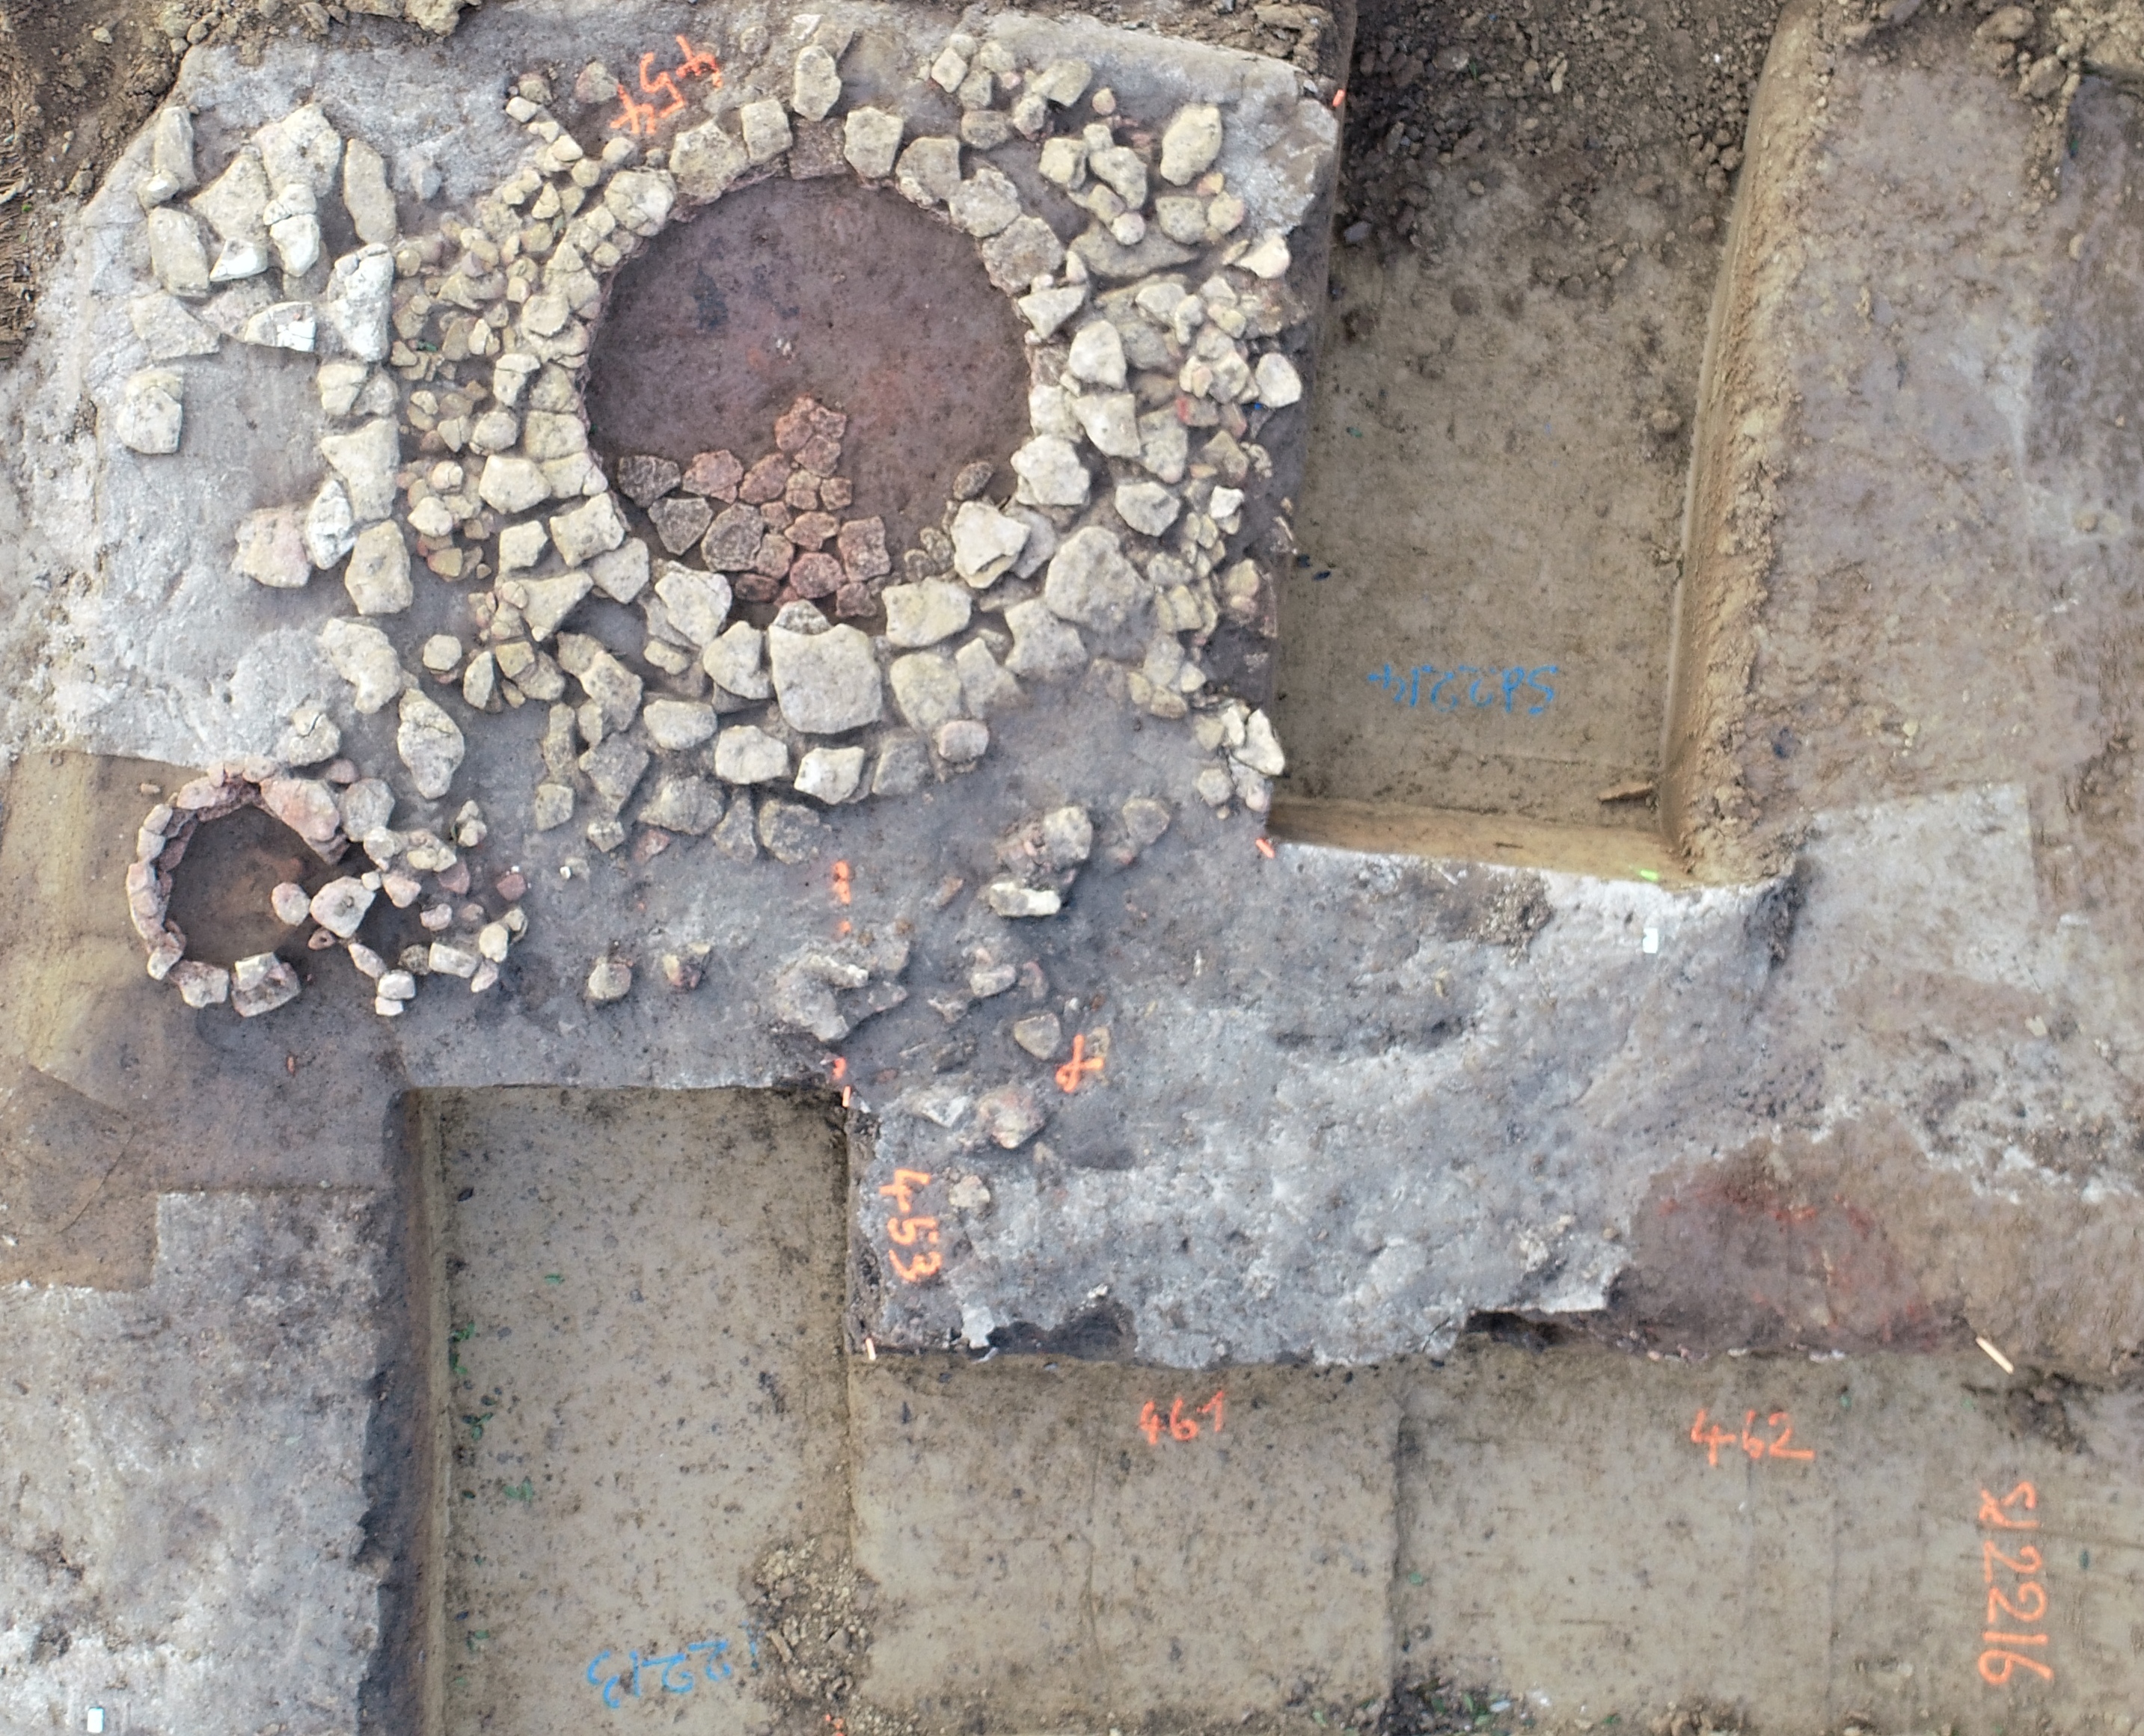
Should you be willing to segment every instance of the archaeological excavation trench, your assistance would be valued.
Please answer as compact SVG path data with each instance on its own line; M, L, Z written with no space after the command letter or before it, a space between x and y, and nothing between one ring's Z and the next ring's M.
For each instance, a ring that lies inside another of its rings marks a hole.
M31 345L1 382L0 887L0 1724L31 1729L577 1732L627 1720L763 1736L1601 1732L2131 1733L2143 1579L2137 859L2133 285L2144 256L2136 32L2097 14L1730 0L946 15L856 0L817 9L390 0L349 18L270 5L182 33L159 106L35 201L54 238Z

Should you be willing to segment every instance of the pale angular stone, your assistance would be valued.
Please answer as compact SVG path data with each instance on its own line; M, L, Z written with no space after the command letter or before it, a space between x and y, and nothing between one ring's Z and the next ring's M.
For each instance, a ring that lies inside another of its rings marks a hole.
M595 558L587 567L597 588L608 597L622 603L631 603L648 585L651 571L651 557L646 543L630 538L617 549Z
M867 636L846 624L816 632L787 630L782 622L791 615L787 612L767 632L768 654L775 690L783 717L792 727L808 733L833 734L876 722L883 710L881 679Z
M723 130L718 120L712 120L678 134L670 148L669 166L680 192L690 199L704 201L718 198L752 165L744 146Z
M538 784L535 792L532 811L532 828L539 832L555 829L569 822L573 816L574 802L573 793L570 786L553 782Z
M1055 1014L1045 1012L1015 1019L1010 1027L1013 1039L1018 1046L1037 1059L1053 1060L1064 1044L1060 1021Z
M1009 517L985 500L965 501L956 511L951 530L955 572L974 588L984 589L1012 567L1028 541L1029 528L1023 521Z
M1112 145L1089 152L1088 166L1090 172L1119 195L1128 210L1136 212L1144 206L1147 191L1146 167L1135 151L1125 146Z
M478 711L489 707L497 692L498 668L495 654L487 650L471 659L463 675L460 687L464 702Z
M868 180L883 180L892 174L904 127L899 114L865 107L850 111L844 122L844 155L858 176Z
M270 224L268 234L281 269L288 276L300 276L311 269L322 255L322 237L316 215L308 212L290 216Z
M311 303L291 301L272 304L250 315L238 328L239 340L258 347L282 349L299 353L314 353L317 346L318 313Z
M464 738L449 715L423 693L413 688L401 695L396 742L398 755L410 771L418 793L428 800L444 796L465 753Z
M772 682L764 664L765 634L745 622L737 622L724 631L703 654L701 665L717 687L745 700L764 700L772 696Z
M384 417L373 419L352 434L325 436L320 442L320 450L342 481L357 523L367 524L388 518L393 511L395 494L395 478L400 455L399 429L393 418Z
M1145 594L1143 579L1124 554L1117 535L1099 527L1089 526L1067 537L1050 564L1041 600L1060 618L1104 632L1119 632L1133 624ZM1017 648L1013 665L1016 672L1027 672L1020 669Z
M315 377L315 385L324 414L337 420L352 414L371 370L365 362L348 360L330 360L321 363Z
M1084 140L1076 136L1052 137L1043 143L1039 157L1039 171L1044 178L1068 191L1079 187L1085 178L1087 148Z
M338 563L351 552L356 541L356 522L346 493L340 481L331 477L325 481L305 511L301 533L309 559L315 568L325 570Z
M872 775L871 791L874 796L897 796L916 793L933 774L928 748L921 737L903 731L882 739Z
M165 206L149 211L146 221L151 271L162 288L172 295L192 299L207 295L211 285L208 256L198 226L189 214Z
M1277 279L1285 275L1293 261L1284 236L1274 231L1263 237L1236 262L1239 268L1262 280Z
M362 140L352 139L346 143L342 166L342 198L360 241L370 245L392 246L397 236L397 216L395 201L387 184L385 162L379 152Z
M815 44L807 45L797 56L792 82L792 107L802 118L816 122L824 118L840 100L841 83L834 58L825 48Z
M385 246L372 246L338 259L331 272L327 289L319 305L320 325L332 337L332 347L365 362L379 362L387 358L392 339L392 295L395 271L392 252Z
M1182 481L1189 463L1189 433L1171 407L1164 407L1137 419L1140 463L1162 483L1174 484Z
M960 682L966 710L972 715L981 718L1018 703L1020 691L1016 679L999 664L988 646L978 638L960 646L953 658Z
M333 190L342 151L342 141L317 103L309 103L257 131L256 140L270 186L279 191L292 183L306 185L316 197L325 197Z
M1121 335L1114 325L1105 319L1094 320L1080 329L1070 343L1066 367L1076 379L1114 389L1122 388L1126 381L1125 355Z
M222 242L211 271L211 285L230 284L258 275L267 270L270 258L263 237L263 241L231 241Z
M502 513L524 512L549 498L550 489L539 464L528 459L496 454L488 457L478 483L478 497L486 503Z
M1041 826L1044 854L1051 869L1060 871L1087 861L1091 852L1094 832L1090 816L1083 807L1072 803L1045 813Z
M125 382L113 419L114 434L121 444L138 454L161 455L177 452L183 425L182 377L172 370L149 369L132 374Z
M702 745L715 737L718 721L713 708L707 704L659 697L646 702L642 717L649 736L658 747L668 751L684 751Z
M343 877L327 883L310 901L310 919L340 939L349 941L355 934L376 895L358 878Z
M886 640L892 647L915 649L936 644L965 629L973 609L969 593L961 587L937 578L911 584L887 587L880 598L886 615Z
M755 166L768 162L792 147L792 135L787 112L780 100L770 97L743 105L738 112L744 147L749 161Z
M723 575L665 562L654 587L672 624L696 647L703 648L712 645L722 633L732 602L731 585Z
M960 187L959 140L943 136L918 138L911 141L901 154L894 171L896 190L916 204L930 205L946 203Z
M129 303L130 322L146 348L151 362L162 362L191 355L215 354L221 343L221 334L189 312L179 300L167 292L154 291L134 297Z
M1087 501L1090 478L1070 442L1059 435L1040 435L1026 443L1015 453L1010 463L1019 478L1017 498L1027 503L1041 506L1080 506Z
M272 952L239 960L233 967L232 1006L240 1017L251 1018L270 1012L295 999L300 992L300 982L292 968Z
M183 960L172 966L166 979L178 987L184 1004L196 1009L226 1004L231 991L231 974L221 967L191 960Z
M1162 178L1174 186L1184 186L1206 171L1218 156L1223 141L1222 117L1218 107L1209 104L1190 104L1177 112L1163 133L1159 171Z
M1055 915L1062 908L1060 895L1055 888L1032 888L1007 879L992 882L985 890L985 901L995 914L1008 919L1038 919Z
M310 703L300 706L290 713L289 725L277 742L273 756L280 762L291 766L306 766L332 760L339 754L341 744L340 730L320 707Z
M522 612L530 638L539 644L551 638L593 588L593 581L586 572L578 569L541 580L517 580L500 583L499 593Z
M480 955L472 949L435 940L429 945L428 960L432 975L465 979L472 978L482 960Z
M583 504L548 520L552 542L567 563L578 567L594 556L618 548L625 540L627 528L614 497L607 491L586 500Z
M940 652L919 652L895 659L888 669L888 679L898 711L911 727L926 734L961 713L964 700L962 687L952 659Z
M586 994L589 1003L598 1005L610 1004L622 999L630 994L633 980L632 968L622 960L607 955L595 961L587 981Z
M1089 63L1074 58L1055 62L1030 76L1029 88L1057 107L1068 107L1077 102L1086 91L1093 75Z
M1005 666L1017 677L1054 682L1079 672L1088 662L1087 650L1076 629L1059 618L1041 599L1032 599L1006 608L1004 618L1015 642Z
M976 719L953 719L940 724L931 737L935 751L948 763L956 765L970 764L982 758L988 750L990 734L987 726Z
M595 640L580 635L563 634L558 642L558 660L562 667L578 682L588 700L598 707L609 729L629 729L638 716L643 696L643 682Z
M550 411L534 408L526 417L521 435L521 452L524 457L544 463L570 457L587 449L587 430L578 414L568 411Z
M406 610L414 600L409 553L400 527L391 521L372 525L358 535L345 575L345 586L360 614L369 616L395 614Z
M930 80L949 94L955 92L969 75L969 59L955 46L948 42L932 63L928 74Z
M637 816L639 823L688 836L702 836L712 831L722 816L726 805L719 787L695 774L671 774L658 779L654 794L642 806Z
M1054 275L1065 262L1065 249L1048 223L1032 215L1024 215L983 243L980 250L988 277L994 285L1006 294L1017 294L1030 288L1036 278Z
M191 209L203 218L224 243L259 246L266 241L266 229L263 216L270 193L268 179L257 151L250 146L241 148L216 181L189 202Z
M1088 293L1085 285L1074 285L1034 291L1019 300L1016 305L1038 337L1046 340L1053 336L1084 305Z
M866 756L861 746L840 748L813 747L802 756L793 783L797 791L831 806L846 801L856 794L862 778Z
M1016 503L1007 509L1007 515L1026 525L1030 535L1011 571L1017 577L1025 578L1041 570L1059 545L1056 527L1045 514L1031 506Z
M1229 749L1231 757L1253 771L1268 778L1282 776L1285 770L1285 758L1267 714L1263 710L1253 712L1245 722L1243 742Z
M173 103L161 110L149 128L150 158L147 171L137 188L137 199L145 209L161 205L181 192L193 189L197 183L194 160L194 135L191 112L181 103Z
M504 575L534 568L548 546L548 534L540 521L533 520L504 527L499 538L499 569Z
M1258 400L1271 408L1283 408L1298 402L1303 394L1303 383L1298 370L1288 357L1274 350L1260 357L1255 372Z
M1014 102L1010 117L1012 128L1023 138L1033 140L1046 129L1049 121L1047 101L1030 89L1021 92Z
M778 781L788 778L790 766L787 747L779 740L752 726L738 726L722 731L716 742L713 761L716 776L732 784L747 785Z
M1204 241L1208 223L1207 202L1194 196L1162 195L1154 201L1155 220L1163 234L1174 241L1189 246L1197 246Z
M668 221L675 202L674 182L664 173L643 169L626 169L616 173L603 192L603 207L628 233L643 238L653 237Z
M1181 510L1181 503L1174 492L1157 482L1148 481L1119 484L1114 493L1113 503L1117 514L1129 528L1149 537L1160 537L1174 521Z
M995 236L1004 230L1020 215L1021 206L1017 186L997 169L985 164L954 191L948 201L950 212L956 226L972 236L981 238Z
M588 779L606 816L614 817L631 797L651 760L648 751L628 736L611 734L578 758L579 769Z
M1084 434L1097 449L1112 457L1138 458L1142 451L1142 439L1138 424L1135 397L1129 392L1084 394L1073 400L1073 411Z

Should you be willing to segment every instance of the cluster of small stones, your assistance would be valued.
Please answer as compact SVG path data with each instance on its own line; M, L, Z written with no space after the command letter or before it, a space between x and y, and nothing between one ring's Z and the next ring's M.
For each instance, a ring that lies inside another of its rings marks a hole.
M1213 757L1194 787L1213 807L1264 810L1284 762L1268 719L1209 689L1199 656L1223 616L1253 624L1270 612L1269 585L1252 560L1228 558L1250 475L1272 469L1257 431L1303 386L1272 340L1300 316L1282 284L1291 260L1284 236L1243 235L1248 210L1219 173L1220 109L1188 104L1157 133L1130 125L1080 61L1023 67L1005 45L955 32L921 72L962 107L958 136L908 138L900 115L861 106L839 115L848 28L822 23L792 59L748 68L713 115L651 149L621 135L590 157L548 112L546 81L524 77L505 107L530 138L520 165L464 219L402 237L380 155L309 104L261 128L197 191L191 119L176 107L156 117L141 193L156 288L130 308L152 364L124 384L115 432L137 453L178 449L185 381L169 364L233 341L317 355L326 478L309 500L252 513L241 525L232 570L260 585L292 589L338 566L353 613L325 622L319 642L360 715L398 707L397 751L419 798L445 798L467 748L458 715L548 705L532 819L543 831L583 816L592 844L618 849L628 804L658 849L672 834L708 835L727 853L801 861L819 848L818 808L911 791L982 758L992 713L1101 661L1133 706L1192 726ZM1011 456L1010 494L988 498L992 467L972 465L895 573L877 519L841 520L841 413L802 399L776 425L774 451L748 468L729 454L620 461L618 492L590 448L578 382L608 276L671 220L816 151L945 217L976 241L984 269L1030 327L1031 437ZM468 627L416 646L417 675L382 625L413 607L415 566L466 590ZM986 155L1017 140L1037 146L1039 172L1091 219L1068 248ZM595 595L641 607L648 627L639 667L569 626L574 609ZM339 192L360 245L333 261L323 258L320 202ZM732 613L759 603L777 608L764 628ZM593 96L613 86L594 64L579 79Z
M296 833L324 863L340 864L355 840L372 866L361 873L338 877L310 895L293 880L278 884L270 894L272 913L290 928L311 927L305 945L313 952L341 947L374 992L375 1012L397 1017L416 995L419 980L434 975L465 980L474 994L494 988L512 945L528 931L527 917L519 903L526 885L518 869L499 875L494 890L507 907L495 916L471 895L473 875L464 853L481 848L489 832L478 803L465 802L453 822L451 842L423 829L392 830L395 796L385 781L362 777L350 761L336 760L319 777L303 776L273 759L247 758L212 768L151 810L138 831L136 857L126 876L130 915L146 948L148 975L174 984L188 1005L200 1009L230 1002L241 1017L255 1017L290 1002L301 992L297 973L273 950L239 960L229 970L185 957L186 938L167 917L173 874L198 827L249 806L260 807ZM423 903L418 920L430 939L404 948L392 963L359 937L365 918L382 895L398 910Z

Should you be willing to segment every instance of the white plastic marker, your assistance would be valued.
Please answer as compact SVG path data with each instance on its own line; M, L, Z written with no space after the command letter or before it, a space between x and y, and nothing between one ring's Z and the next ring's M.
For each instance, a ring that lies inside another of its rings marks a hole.
M2015 1371L2013 1364L1989 1339L1983 1336L1976 1337L1976 1343L1997 1365L2007 1375L2013 1374Z
M87 1712L86 1728L92 1736L101 1736L106 1729L106 1711L102 1706L92 1706Z

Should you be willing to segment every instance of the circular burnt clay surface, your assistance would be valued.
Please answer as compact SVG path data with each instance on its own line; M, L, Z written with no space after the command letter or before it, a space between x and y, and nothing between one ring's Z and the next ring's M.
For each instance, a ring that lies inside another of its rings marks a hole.
M728 449L747 466L773 447L773 421L801 394L847 414L840 473L856 486L847 517L882 516L896 558L923 525L937 526L961 466L980 458L1001 466L1029 434L1025 348L1015 310L987 280L970 239L890 192L861 190L843 178L800 182L777 179L727 196L688 221L671 225L619 273L593 348L584 398L597 444L612 455L644 453L687 464L697 453Z

